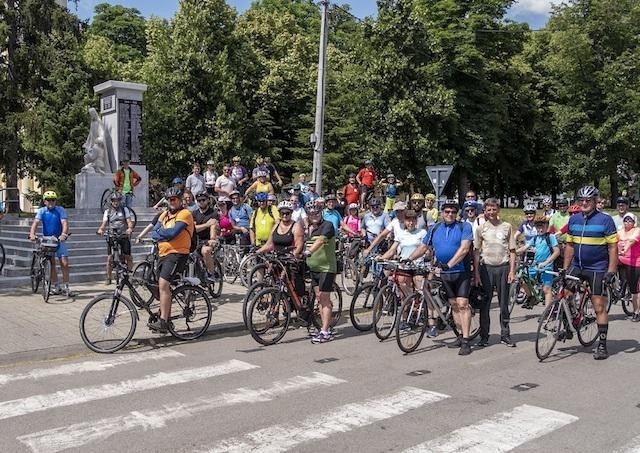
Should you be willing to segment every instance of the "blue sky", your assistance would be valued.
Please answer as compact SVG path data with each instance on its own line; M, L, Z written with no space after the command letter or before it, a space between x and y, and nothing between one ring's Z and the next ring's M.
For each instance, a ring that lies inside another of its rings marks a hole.
M550 8L551 0L518 0L508 15L515 20L528 22L532 28L540 28L545 24ZM177 8L178 0L107 0L108 3L125 5L139 9L145 17L156 15L168 18L172 17ZM349 4L354 15L363 17L376 14L376 0L338 0L337 3L344 4ZM94 5L105 2L105 0L79 0L77 13L81 18L86 19L92 17ZM253 0L226 0L240 11L244 10L251 4ZM71 10L75 6L70 2Z

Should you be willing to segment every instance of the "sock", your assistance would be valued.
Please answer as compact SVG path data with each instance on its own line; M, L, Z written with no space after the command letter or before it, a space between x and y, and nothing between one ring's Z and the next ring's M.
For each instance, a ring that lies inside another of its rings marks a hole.
M608 330L608 324L606 324L602 325L598 324L598 334L600 343L606 343Z

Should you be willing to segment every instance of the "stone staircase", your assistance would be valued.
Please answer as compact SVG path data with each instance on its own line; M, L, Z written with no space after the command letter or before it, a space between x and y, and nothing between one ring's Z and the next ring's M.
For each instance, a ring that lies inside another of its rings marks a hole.
M105 280L106 246L105 238L98 237L95 233L102 220L102 215L99 210L85 210L67 209L71 235L68 240L70 267L70 283L101 281ZM0 242L4 246L6 258L5 265L0 276L0 289L4 290L19 287L30 286L30 280L29 275L33 249L33 245L28 239L28 235L33 218L20 218L8 214L0 223ZM140 232L149 222L157 212L150 208L134 207L137 215L137 224L133 235ZM132 251L134 263L143 260L149 250L149 246L144 244L137 245L132 243Z

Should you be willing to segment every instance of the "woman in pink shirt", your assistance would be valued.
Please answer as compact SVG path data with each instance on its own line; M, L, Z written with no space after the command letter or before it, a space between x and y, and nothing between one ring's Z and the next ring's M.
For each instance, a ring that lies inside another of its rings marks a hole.
M360 219L358 213L359 209L359 205L356 203L351 203L348 207L348 214L344 220L345 226L347 229L347 235L350 237L356 237L360 236L361 224Z
M618 233L619 271L622 279L628 283L632 297L632 301L634 312L632 319L633 322L640 322L640 298L638 293L640 292L639 284L640 276L640 228L636 227L637 221L637 217L632 213L626 213L623 218L623 227Z

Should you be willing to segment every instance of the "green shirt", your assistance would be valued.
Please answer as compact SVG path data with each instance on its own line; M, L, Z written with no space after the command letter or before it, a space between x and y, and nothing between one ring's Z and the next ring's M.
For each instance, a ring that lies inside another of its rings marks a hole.
M335 230L333 224L329 221L324 220L312 233L306 244L307 251L319 237L323 239L325 243L322 247L314 252L311 256L306 259L306 263L310 271L322 273L337 273L336 251Z
M549 221L550 227L554 227L554 232L557 233L568 223L570 215L567 211L563 214L561 211L556 211L551 217ZM566 234L561 235L557 238L561 242L566 242Z
M123 169L124 176L122 192L123 194L127 194L131 192L131 190L132 192L130 175L131 171L130 169Z

